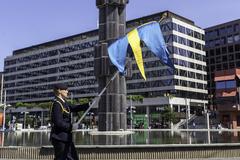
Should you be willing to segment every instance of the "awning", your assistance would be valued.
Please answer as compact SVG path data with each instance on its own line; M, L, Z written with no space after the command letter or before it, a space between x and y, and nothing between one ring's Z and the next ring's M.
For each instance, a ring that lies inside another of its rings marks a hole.
M220 81L233 80L235 79L235 74L233 75L228 75L216 77L214 77L214 81ZM239 76L240 76L240 75L239 74Z
M229 97L236 96L237 92L236 90L226 91L222 91L224 90L220 91L216 91L216 97Z

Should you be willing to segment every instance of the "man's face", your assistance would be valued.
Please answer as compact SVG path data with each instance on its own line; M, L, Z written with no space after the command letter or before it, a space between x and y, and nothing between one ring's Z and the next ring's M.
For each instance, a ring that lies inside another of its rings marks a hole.
M59 90L61 89L58 90L60 95L64 98L67 98L68 96L68 90Z

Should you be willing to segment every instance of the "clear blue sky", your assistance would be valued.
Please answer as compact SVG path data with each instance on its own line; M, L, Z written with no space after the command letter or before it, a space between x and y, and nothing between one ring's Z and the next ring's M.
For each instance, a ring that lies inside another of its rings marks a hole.
M95 5L95 0L16 0L0 0L0 71L3 71L4 61L4 57L12 55L12 51L53 40L88 31L96 28L98 19L98 11ZM205 28L240 18L240 0L129 0L129 4L127 6L127 20L129 20L166 10L168 10L194 21L196 25L202 28Z

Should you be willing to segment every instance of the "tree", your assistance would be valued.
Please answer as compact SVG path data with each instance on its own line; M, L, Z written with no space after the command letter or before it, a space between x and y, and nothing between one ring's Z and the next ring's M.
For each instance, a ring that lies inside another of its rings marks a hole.
M89 103L91 98L80 98L80 100L79 98L77 102L80 104L85 104Z
M143 102L144 97L141 95L128 95L127 98L129 100L136 101Z
M163 125L166 121L167 122L170 124L170 123L175 121L176 120L176 116L175 112L173 112L170 106L165 106L163 111L161 112L161 116L163 119Z
M45 109L50 108L50 107L52 104L52 102L42 102L44 103L40 103L36 105L37 107Z

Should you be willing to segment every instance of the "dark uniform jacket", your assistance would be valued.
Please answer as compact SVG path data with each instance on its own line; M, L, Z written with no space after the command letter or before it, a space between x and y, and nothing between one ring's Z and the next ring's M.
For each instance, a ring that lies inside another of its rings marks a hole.
M89 105L90 104L78 105L71 105L66 102L67 101L63 102L60 98L56 97L56 98L53 102L50 114L51 114L51 120L52 128L51 132L50 139L53 139L65 142L69 142L72 141L72 132L71 134L72 129L71 118L71 114L69 113L73 112L84 111L88 109Z

